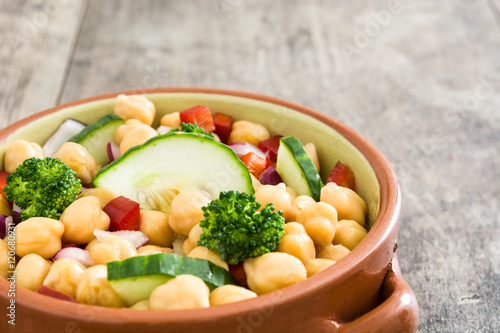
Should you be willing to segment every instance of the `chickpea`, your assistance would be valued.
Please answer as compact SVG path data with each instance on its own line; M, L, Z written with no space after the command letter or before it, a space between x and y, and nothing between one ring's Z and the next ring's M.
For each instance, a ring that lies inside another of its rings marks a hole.
M199 223L193 227L189 233L188 238L184 242L182 248L183 255L187 256L192 250L198 246L198 243L197 243L200 239L201 234L204 232L202 228Z
M292 202L296 197L297 199L297 194L295 190L291 187L287 186L286 189L287 193L289 194L291 199L292 199Z
M333 260L336 262L340 261L343 258L350 252L348 248L347 248L342 245L329 245L320 249L317 255L317 258L328 259Z
M257 294L243 287L227 284L229 285L224 285L215 289L210 293L209 297L210 305L212 306L238 302L257 297Z
M4 164L4 170L9 173L12 173L20 165L27 159L34 157L39 158L44 158L44 153L42 148L36 143L23 140L16 140L9 146L5 153Z
M89 197L89 196L97 198L99 201L101 209L105 209L104 208L109 202L115 198L115 196L112 192L107 189L103 188L89 188L79 194L78 198Z
M154 120L156 113L155 107L153 103L145 97L140 95L131 95L127 96L121 93L116 99L114 111L115 114L121 117L126 121L130 119L136 119L140 121L149 126L151 126Z
M314 144L312 143L307 143L304 147L306 153L311 160L315 166L318 172L320 171L320 166L316 148Z
M204 308L209 307L209 289L201 278L191 275L179 275L164 284L159 286L152 291L149 301L149 306L151 310L174 310L200 308Z
M147 252L151 252L153 251L156 253L173 253L173 252L172 248L166 247L162 247L154 245L146 245L139 247L137 250L139 254L139 255L143 255ZM151 254L153 253L148 253Z
M16 237L16 254L21 257L33 253L37 254L46 259L53 257L61 248L61 238L64 232L64 226L62 222L54 219L42 217L34 217L24 221L16 226L14 230Z
M84 272L82 277L77 286L76 291L76 300L78 303L115 308L120 308L125 306L125 303L112 287L107 278L107 267L104 265L97 265L89 268Z
M306 195L302 195L297 197L292 200L292 204L290 209L284 219L288 222L297 221L297 217L300 212L306 207L309 205L315 204L316 202L315 200L310 197Z
M276 251L281 252L287 253L299 259L304 265L310 260L316 258L316 252L315 248L314 243L308 235L305 230L304 226L299 223L295 222L291 222L284 225L284 234L281 239L281 241Z
M129 309L136 310L140 310L142 311L151 309L149 307L149 300L143 300L134 304L133 306L129 307Z
M252 174L250 174L251 179L253 188L254 188L255 192L259 190L258 189L263 186L257 178Z
M334 239L334 243L343 245L350 250L353 250L364 238L368 234L365 228L355 221L351 220L340 220L337 225L336 232Z
M336 262L335 260L319 258L315 258L307 262L305 266L306 268L308 277L312 276L322 271L335 264Z
M68 165L71 169L77 173L76 177L81 180L83 184L88 184L92 182L93 178L97 171L95 160L93 156L88 153L87 149L83 146L79 144L72 142L65 142L53 156L53 157L58 158L63 162Z
M229 267L227 263L221 259L220 254L216 252L212 251L205 247L201 246L197 246L186 256L190 257L207 260L220 267L225 269L229 271Z
M228 143L241 143L246 142L256 146L260 143L259 142L270 138L270 133L263 125L256 123L244 120L240 120L233 123L232 128L230 135L228 139Z
M147 256L156 254L165 253L165 252L157 250L156 250L150 249L152 250L143 250L142 252L138 253L137 257L138 256Z
M114 261L121 260L138 255L136 248L128 241L118 236L112 235L107 235L97 244L90 248L90 256L96 265L100 264L105 265L109 261Z
M17 285L30 290L35 291L39 289L43 284L44 280L48 274L52 265L53 264L49 261L36 254L32 253L25 256L21 259L16 267L16 281Z
M181 129L180 122L181 124L180 113L178 112L174 112L169 114L164 115L161 119L161 125L164 126L172 128L176 128Z
M3 215L7 216L11 216L12 214L10 206L3 195L0 194L0 214Z
M8 271L11 271L8 261L9 257L8 251L9 253L8 242L0 238L0 277L2 277L6 279L9 275Z
M332 242L335 234L335 224L332 223L332 221L324 217L316 217L306 221L304 225L307 231L307 232L314 241L315 244L319 246L326 246Z
M307 206L297 215L297 222L303 224L308 235L309 235L316 245L322 246L326 246L332 243L335 233L335 229L337 221L337 211L331 206L322 202L318 202Z
M96 245L100 243L100 241L96 238L95 237L86 245L85 250L89 252L90 254L90 250Z
M212 132L213 135L215 140L219 142L221 142L221 140L219 136L216 134L218 133Z
M159 211L149 210L140 210L140 229L149 239L148 244L161 246L164 247L170 247L172 244L174 233L170 227L168 220L168 215L164 213Z
M88 196L76 200L68 206L60 217L60 220L64 225L63 241L78 244L85 244L90 242L95 237L93 233L94 229L108 230L110 223L110 218L101 208L100 202L96 197Z
M63 258L54 262L43 282L43 285L60 292L75 299L76 299L76 293L77 287L83 276L86 269L82 264L75 260L70 258Z
M244 271L246 272L248 287L258 295L268 293L277 290L304 280L307 278L307 272L302 262L298 259L290 254L277 252L271 252L256 258L249 258L244 261Z
M155 130L149 126L145 125L140 125L135 128L130 131L131 132L126 133L122 140L120 144L120 154L122 155L126 153L129 149L135 146L140 145L144 143L148 140L158 135Z
M286 191L286 185L283 183L276 185L262 185L255 193L256 201L261 204L261 209L264 208L267 203L273 203L276 211L280 210L283 211L283 215L286 216L291 207L292 201L290 194Z
M126 121L125 122L125 123L117 127L114 134L114 140L116 144L120 145L125 135L140 125L144 125L145 124L136 119L130 119Z
M198 191L184 191L175 196L171 203L171 212L169 220L170 226L175 233L184 236L188 236L191 229L197 224L204 219L203 212L201 207L205 206L211 201Z
M339 220L345 219L354 220L362 226L365 226L365 216L367 212L367 206L364 200L355 192L351 189L339 186L332 182L330 182L323 187L321 191L320 200L333 206L337 211Z

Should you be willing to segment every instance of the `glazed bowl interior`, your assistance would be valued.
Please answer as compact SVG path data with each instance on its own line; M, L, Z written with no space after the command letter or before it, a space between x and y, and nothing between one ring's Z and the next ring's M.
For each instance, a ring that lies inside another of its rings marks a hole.
M351 143L334 129L319 120L285 106L261 100L225 94L194 92L162 92L145 94L155 105L157 112L156 122L153 127L159 126L159 120L163 114L181 111L197 105L205 105L213 112L219 112L231 115L236 120L248 120L260 123L267 127L272 134L294 135L304 144L311 142L315 144L320 161L321 178L325 181L336 162L340 161L350 167L356 176L357 192L367 203L369 227L373 225L378 213L380 204L380 186L373 168L361 152ZM0 137L0 169L3 169L4 154L10 143L17 139L22 139L43 144L65 119L72 118L88 123L95 121L106 114L112 113L115 101L114 97L103 98L66 107L27 123L19 128L12 134L6 138Z

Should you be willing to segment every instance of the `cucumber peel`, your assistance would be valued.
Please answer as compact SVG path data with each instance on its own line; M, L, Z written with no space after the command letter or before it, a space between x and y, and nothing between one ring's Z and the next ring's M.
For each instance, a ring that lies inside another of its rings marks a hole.
M316 167L308 156L301 142L294 136L280 138L280 145L278 150L276 170L286 185L291 187L296 191L297 195L306 195L311 197L315 200L319 202L321 189L324 186Z
M109 157L107 153L107 142L114 142L114 135L116 128L124 123L123 119L113 114L109 114L104 116L95 122L88 125L82 131L71 138L67 141L77 143L85 147L89 153L89 154L93 156L98 166L109 162Z
M202 279L209 288L211 290L226 284L238 284L233 276L226 270L218 266L207 260L189 257L185 257L170 253L161 253L145 256L138 256L118 261L107 262L108 280L113 288L123 299L130 306L144 299L148 299L152 291L157 287L165 283L176 276L184 274L188 274L196 276Z

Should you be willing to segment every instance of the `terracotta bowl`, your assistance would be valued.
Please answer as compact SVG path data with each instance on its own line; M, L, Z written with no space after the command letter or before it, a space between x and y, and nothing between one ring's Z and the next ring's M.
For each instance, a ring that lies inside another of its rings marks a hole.
M411 288L402 278L398 265L396 249L401 199L399 184L393 170L382 154L362 136L341 123L314 110L274 98L242 92L211 89L183 88L161 88L145 90L121 92L127 94L146 94L155 104L159 115L189 108L199 104L206 105L213 111L230 114L236 119L246 119L262 123L274 134L295 135L303 142L315 142L321 161L322 176L324 180L338 159L352 167L356 176L358 193L368 202L370 231L367 236L347 257L328 269L300 283L248 301L198 310L164 311L138 311L97 307L65 302L19 288L15 289L15 328L7 323L11 298L9 292L10 284L4 279L0 279L0 307L3 312L0 321L1 331L14 329L19 332L160 332L186 332L413 332L417 329L419 317L417 300ZM3 156L10 142L18 138L43 143L65 118L72 117L88 123L113 111L114 98L120 93L114 93L82 100L53 108L18 122L0 131L0 169L3 168Z

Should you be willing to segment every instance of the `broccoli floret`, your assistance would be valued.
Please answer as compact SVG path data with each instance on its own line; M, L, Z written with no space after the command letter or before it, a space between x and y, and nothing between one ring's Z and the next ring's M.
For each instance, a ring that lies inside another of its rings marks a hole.
M179 131L189 133L196 133L205 135L213 139L215 139L213 133L209 132L205 132L204 129L195 124L181 122L180 124L181 128L180 130L176 128L170 130L167 134L174 132L178 132Z
M220 192L219 198L214 200L202 209L204 213L204 219L199 223L203 230L197 245L206 247L211 250L219 251L222 260L226 261L230 264L236 264L246 259L260 256L266 253L274 251L281 242L281 238L284 233L284 220L282 211L273 212L275 206L269 202L262 210L257 211L261 205L255 199L254 195L232 191Z
M82 189L81 181L75 177L76 173L59 159L50 157L43 158L45 159L31 158L26 160L11 174L7 177L6 181L7 185L4 189L7 201L12 201L23 210L20 217L23 221L29 218L38 216L58 219L64 210L74 201Z

